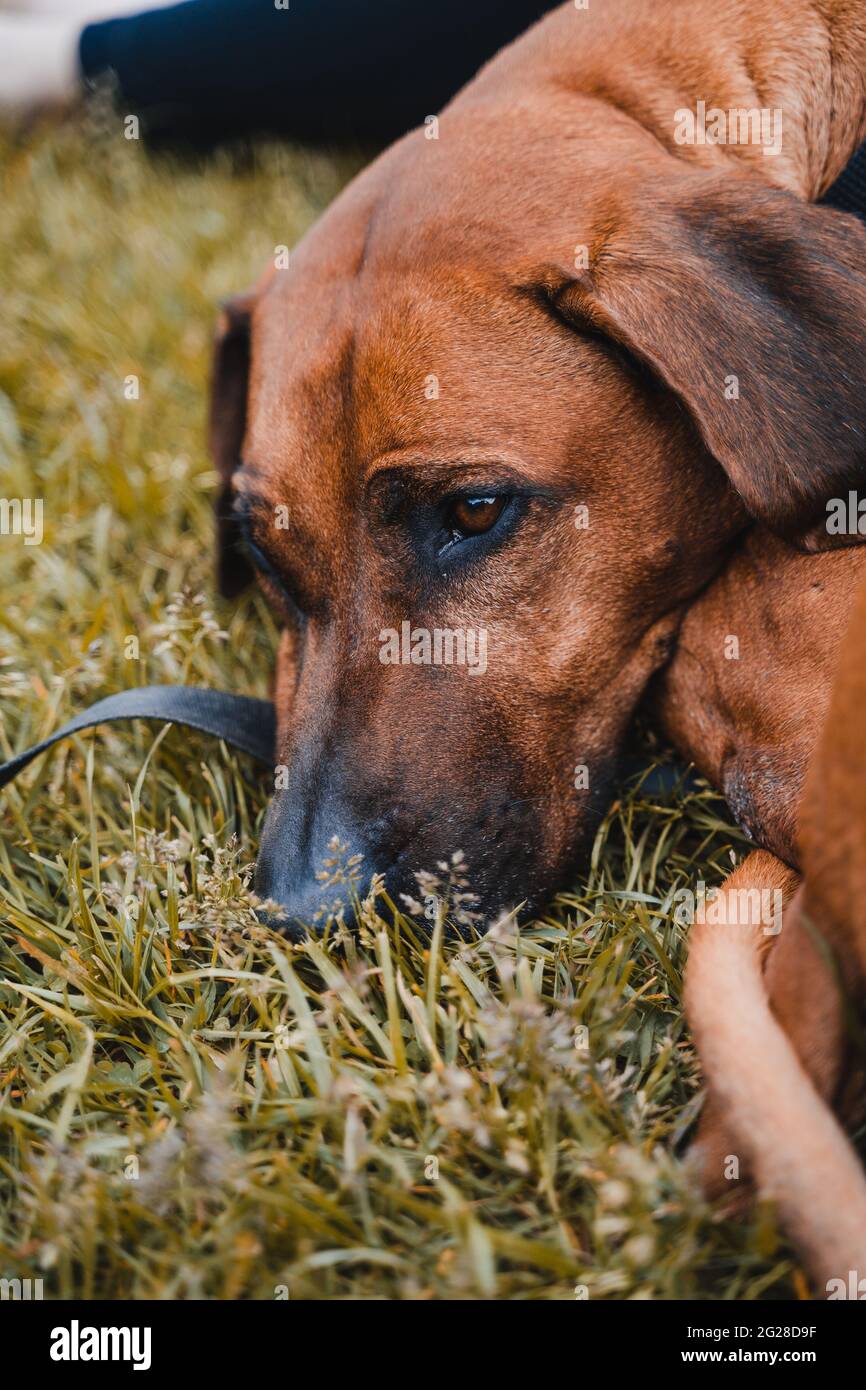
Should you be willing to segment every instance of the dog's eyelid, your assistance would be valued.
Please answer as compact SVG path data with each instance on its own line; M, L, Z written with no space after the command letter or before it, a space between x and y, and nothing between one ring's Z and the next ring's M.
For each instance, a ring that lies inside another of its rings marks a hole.
M286 585L279 574L263 554L254 545L247 548L247 553L258 575L274 591L282 606L298 626L305 626L309 616ZM264 564L259 562L265 560Z
M448 471L436 469L432 475L417 469L384 470L377 475L378 486L371 489L368 498L380 524L409 523L414 514L441 515L456 504L486 497L506 501L551 496L551 490L511 470L493 467L472 469L467 473L462 473L458 462Z
M268 553L268 543L261 533L263 520L272 514L269 504L262 499L246 494L239 493L235 496L232 506L233 513L237 520L239 529L244 542L249 549L257 551L274 570L278 570L279 566Z
M384 487L414 497L435 494L439 497L452 493L476 493L492 491L530 491L534 485L519 457L513 460L469 446L463 451L458 446L450 456L434 457L412 451L397 451L392 455L380 456L366 474L363 485L367 495Z
M254 534L250 525L241 523L241 533L246 553L256 572L272 586L294 619L300 623L306 623L307 615L288 581L284 578L281 566L275 562ZM249 522L248 516L244 521Z

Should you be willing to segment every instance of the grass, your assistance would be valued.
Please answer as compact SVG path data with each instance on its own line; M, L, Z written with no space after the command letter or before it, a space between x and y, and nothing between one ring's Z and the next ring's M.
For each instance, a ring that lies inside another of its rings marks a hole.
M805 1282L765 1208L740 1223L725 1222L701 1199L683 1155L700 1103L700 1077L681 1011L684 936L671 911L676 887L720 880L743 844L708 789L656 801L631 785L600 828L590 863L536 924L463 942L400 913L334 852L333 892L345 905L322 939L290 944L254 919L250 867L268 789L260 769L205 739L137 724L78 737L39 761L0 799L0 1277L42 1277L47 1297L387 1298L774 1298L805 1292ZM45 541L39 547L0 537L0 756L31 743L90 701L125 686L179 680L265 695L276 633L254 594L228 608L211 599L211 474L203 446L204 399L216 302L250 283L277 244L294 242L359 162L273 146L187 165L148 155L99 102L65 126L0 138L3 315L0 321L0 446L3 495L45 499ZM141 398L126 400L124 383L137 375Z

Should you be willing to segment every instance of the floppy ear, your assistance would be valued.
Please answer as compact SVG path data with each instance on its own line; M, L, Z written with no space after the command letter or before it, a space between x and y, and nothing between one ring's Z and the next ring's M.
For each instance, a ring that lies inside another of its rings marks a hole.
M674 200L666 193L652 202L613 209L586 269L552 294L557 311L574 324L608 336L642 362L679 397L693 417L706 444L755 518L811 550L864 539L827 534L827 503L863 483L866 472L866 229L852 216L802 203L791 194L690 171L684 192Z
M210 452L221 481L216 501L217 582L220 593L227 598L235 597L252 580L253 571L242 549L239 525L232 512L232 475L240 463L246 423L250 351L250 326L253 296L238 296L223 304L219 322L212 367L209 428Z

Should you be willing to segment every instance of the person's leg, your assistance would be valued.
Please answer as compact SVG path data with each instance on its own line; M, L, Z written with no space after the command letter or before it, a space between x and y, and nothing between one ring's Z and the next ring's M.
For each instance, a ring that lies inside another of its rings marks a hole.
M85 78L94 79L107 70L115 72L123 105L178 131L190 126L211 135L263 128L309 139L360 138L391 139L438 111L484 62L553 6L541 0L438 0L431 6L413 5L407 0L290 0L286 9L276 0L187 0L183 4L88 26L81 37L81 59Z
M172 0L0 0L0 9L36 17L54 16L76 21L80 27L97 20L142 12L166 6Z
M39 108L64 106L73 101L80 89L79 44L81 24L56 16L24 16L4 12L0 13L0 113L25 114Z
M81 71L79 53L81 32L88 23L112 16L128 15L164 6L168 0L0 0L0 111L26 115L36 109L63 107L74 101L81 91Z
M380 0L374 9L355 0L289 0L289 8L280 8L281 0L192 0L166 5L163 0L0 0L0 110L70 103L80 88L81 77L93 81L112 70L123 103L177 134L193 130L214 138L259 128L311 139L393 138L440 109L486 60L554 5L548 0L442 0L426 10L403 0ZM87 19L109 12L113 17L87 24Z

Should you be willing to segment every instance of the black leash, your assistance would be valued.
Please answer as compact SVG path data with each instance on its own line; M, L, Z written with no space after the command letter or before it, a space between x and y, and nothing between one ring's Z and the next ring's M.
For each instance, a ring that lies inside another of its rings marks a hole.
M37 756L62 739L98 724L135 718L184 725L223 740L266 764L273 763L275 742L275 710L269 701L204 688L166 685L128 689L98 701L39 743L16 755L0 766L0 788L6 786Z
M62 739L98 724L136 718L184 725L218 738L267 764L273 764L275 745L275 712L272 704L264 700L196 687L172 686L153 686L129 689L96 702L40 743L16 755L0 766L0 788L5 787L37 756ZM822 198L821 203L852 214L866 222L866 146L865 142L857 151L842 174ZM682 775L676 768L658 767L646 780L642 787L651 795L669 791Z

